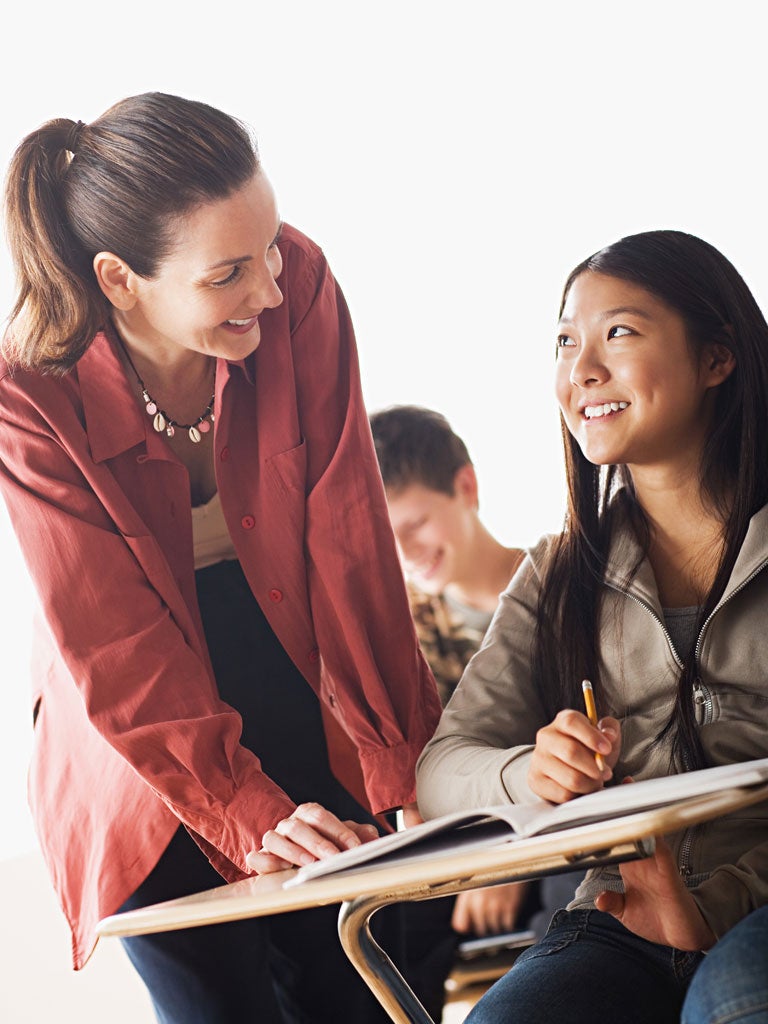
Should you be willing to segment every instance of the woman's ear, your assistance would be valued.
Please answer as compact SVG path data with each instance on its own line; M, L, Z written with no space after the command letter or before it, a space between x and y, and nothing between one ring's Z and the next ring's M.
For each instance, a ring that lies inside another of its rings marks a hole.
M711 343L705 350L702 364L705 375L707 387L715 387L724 382L731 374L736 366L736 360L732 350L723 343Z
M126 262L111 252L100 252L93 258L93 267L99 287L112 306L121 310L127 310L133 307L137 299L135 287L135 275Z

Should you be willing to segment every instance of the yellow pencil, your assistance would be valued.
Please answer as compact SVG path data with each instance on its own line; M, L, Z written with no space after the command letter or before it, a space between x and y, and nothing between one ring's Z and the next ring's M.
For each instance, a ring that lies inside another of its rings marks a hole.
M582 687L586 708L587 717L593 726L597 726L598 719L594 697L593 688L590 680L586 679L582 681ZM601 754L596 752L595 757L596 764L601 771L605 769L605 763Z

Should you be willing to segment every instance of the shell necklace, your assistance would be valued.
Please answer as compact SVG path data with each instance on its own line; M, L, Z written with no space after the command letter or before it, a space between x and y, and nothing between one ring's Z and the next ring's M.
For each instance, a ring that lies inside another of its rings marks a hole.
M185 424L180 423L171 417L151 396L138 372L122 339L117 337L130 366L134 373L142 393L142 398L145 403L145 409L148 415L153 417L153 426L155 431L159 433L165 432L168 437L174 437L177 428L188 432L188 436L191 442L197 444L201 442L202 436L210 431L214 418L213 408L214 408L215 391L211 396L203 412L194 422Z

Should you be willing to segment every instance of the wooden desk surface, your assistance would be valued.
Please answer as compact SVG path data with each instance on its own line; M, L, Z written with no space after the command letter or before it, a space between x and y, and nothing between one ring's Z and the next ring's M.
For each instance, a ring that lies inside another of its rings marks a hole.
M668 834L768 799L768 784L757 787L731 789L603 822L455 854L447 853L416 863L386 867L372 865L312 880L287 889L282 884L295 874L295 869L246 879L182 898L107 917L98 924L97 932L100 937L137 935L280 913L374 896L388 902L422 899L495 883L577 869L592 862L628 859L636 843L634 856L653 851L653 837Z

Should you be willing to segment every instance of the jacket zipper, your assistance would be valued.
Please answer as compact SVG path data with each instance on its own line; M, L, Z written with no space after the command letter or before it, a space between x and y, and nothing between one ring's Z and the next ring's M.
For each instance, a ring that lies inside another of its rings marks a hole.
M694 650L694 659L699 670L702 640L705 632L715 614L719 611L734 597L739 593L768 565L768 557L762 561L758 567L729 594L727 598L716 606L702 625ZM695 711L699 727L711 723L713 704L711 694L703 683L701 677L698 673L694 681L692 697L696 706ZM606 581L606 585L643 607L661 627L675 661L682 670L683 664L675 649L670 635L663 621L651 607L638 597L619 587ZM686 877L691 875L690 853L694 837L695 826L691 826L683 833L678 860L678 869L681 876Z

